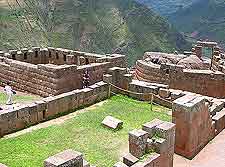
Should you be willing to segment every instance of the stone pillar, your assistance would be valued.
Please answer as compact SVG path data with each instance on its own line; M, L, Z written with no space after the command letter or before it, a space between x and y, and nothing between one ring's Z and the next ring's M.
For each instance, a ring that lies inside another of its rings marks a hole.
M197 57L201 59L202 57L202 46L195 46L195 53Z
M210 117L209 108L208 110L208 105L205 100L204 97L195 95L186 95L174 101L172 109L172 115L173 121L176 125L176 130L175 151L176 153L191 159L192 158L210 141L213 135L214 132L215 134L215 128L214 130L212 124L212 120Z
M140 130L134 130L130 132L129 133L129 152L134 156L138 158L142 157L145 154L147 146L148 133L146 131Z
M128 90L129 89L129 85L132 81L132 74L126 74L124 75L123 76L123 80L122 85L121 85L123 89Z

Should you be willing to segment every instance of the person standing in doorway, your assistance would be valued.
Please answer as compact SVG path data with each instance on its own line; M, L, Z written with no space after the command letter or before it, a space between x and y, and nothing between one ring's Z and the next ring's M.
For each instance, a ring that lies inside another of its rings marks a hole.
M88 70L87 69L83 75L83 88L87 88L89 86L89 82L90 78Z
M4 90L6 93L6 94L8 97L6 104L7 105L12 105L13 104L13 100L12 97L15 91L13 91L13 89L11 87L9 82L7 82L7 84L4 89Z

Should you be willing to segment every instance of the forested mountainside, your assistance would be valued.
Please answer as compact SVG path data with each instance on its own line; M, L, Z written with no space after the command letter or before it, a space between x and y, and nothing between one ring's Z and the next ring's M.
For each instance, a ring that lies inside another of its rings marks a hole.
M167 16L171 14L171 13L175 13L178 10L185 8L189 6L193 3L199 1L197 0L135 0L138 2L145 4L151 8L156 12L164 16Z
M102 53L119 53L128 55L128 63L131 65L147 51L157 51L172 52L176 50L183 50L190 47L182 35L179 33L168 23L161 17L157 15L144 5L142 5L133 0L37 0L18 0L13 3L9 3L9 8L1 7L0 12L0 49L5 49L38 46L47 46L60 47L80 50L89 52Z
M185 9L180 10L173 14L169 17L170 22L177 26L178 29L184 32L190 36L195 38L199 38L213 40L217 41L222 44L225 44L225 1L223 0L199 0L198 2L193 4L189 7Z

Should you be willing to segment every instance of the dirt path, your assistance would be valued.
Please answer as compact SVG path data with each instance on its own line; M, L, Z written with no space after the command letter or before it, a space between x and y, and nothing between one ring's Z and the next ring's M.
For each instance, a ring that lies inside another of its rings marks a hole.
M96 108L97 107L101 106L106 102L108 101L106 100L101 102L100 102L84 109L76 111L76 112L69 114L65 116L60 117L52 120L41 123L31 127L14 133L4 136L4 138L13 138L24 134L29 133L35 130L46 128L53 125L59 125L63 123L68 120L73 118L79 114L89 111L90 111Z
M174 161L174 167L225 167L225 130L224 130L199 153L193 160L189 160L180 156L176 155L175 154Z

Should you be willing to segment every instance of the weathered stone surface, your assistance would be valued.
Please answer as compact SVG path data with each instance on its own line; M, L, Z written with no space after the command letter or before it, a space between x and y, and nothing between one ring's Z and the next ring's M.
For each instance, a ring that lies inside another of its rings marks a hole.
M170 93L169 89L160 88L159 91L159 93L160 97L164 98L168 98L170 96L171 92Z
M187 95L185 96L180 98L174 101L172 115L173 121L176 125L176 132L175 149L176 153L180 154L188 158L192 158L206 145L210 139L211 141L212 133L213 133L212 122L208 109L208 105L203 97L195 95Z
M120 129L122 128L123 124L123 122L122 121L111 116L107 116L102 122L103 125L107 127L115 130Z
M112 75L108 74L104 74L106 75L103 75L103 81L107 83L112 83L113 82L113 78Z
M127 165L122 162L117 162L117 163L112 166L114 167L129 167Z
M50 157L44 161L44 167L65 167L63 166L71 167L75 167L73 166L79 167L83 167L83 158L81 153L73 151L74 150L67 150L63 152L62 152L51 157Z
M140 130L134 130L130 132L129 133L129 152L134 156L138 158L139 158L144 155L146 150L147 146L148 133L146 131Z
M123 157L123 163L130 167L131 166L135 164L137 162L138 162L139 159L133 156L133 155L129 153L124 156Z
M221 111L216 113L215 116L212 117L212 120L215 121L215 129L217 130L217 134L220 133L224 128L225 130L225 109L221 110Z
M149 138L152 138L154 136L155 132L156 125L157 127L158 125L163 123L164 122L158 119L155 119L150 122L146 123L142 125L142 129L147 132L148 132L149 136Z

